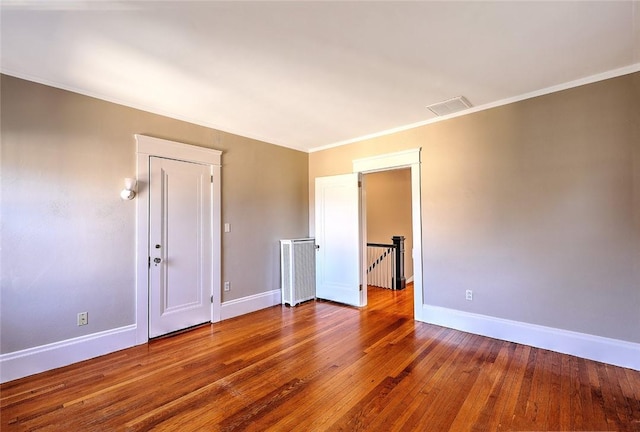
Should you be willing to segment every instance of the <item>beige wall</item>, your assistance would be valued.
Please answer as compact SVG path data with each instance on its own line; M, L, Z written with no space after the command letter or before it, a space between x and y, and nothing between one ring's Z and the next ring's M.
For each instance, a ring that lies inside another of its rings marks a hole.
M223 234L223 280L231 280L233 289L222 300L234 299L279 288L278 239L307 236L314 177L351 172L353 159L418 147L422 148L421 184L424 296L427 304L636 342L640 341L640 73L629 75L330 150L306 154L5 76L1 79L1 176L0 193L1 353L7 353L134 323L135 289L134 258L135 206L118 198L123 179L136 173L134 132L223 150L222 188L224 221L232 224L232 233ZM76 327L76 313L89 310L90 325ZM464 301L464 289L474 289L474 302Z
M390 244L394 235L401 235L405 237L405 276L408 280L413 274L412 249L411 179L410 169L402 169L377 172L365 175L366 207L367 242Z
M136 170L135 133L222 150L222 218L231 224L232 232L223 234L223 280L232 281L232 291L223 294L223 301L279 289L279 238L304 237L308 234L308 154L194 125L3 75L1 79L1 232L1 352L6 353L129 325L135 322L135 204L118 198L124 178L134 176ZM89 311L89 326L76 326L76 313Z
M421 202L422 206L424 297L426 304L634 342L640 341L640 72L369 140L309 154L310 203L313 203L313 181L315 177L351 172L353 159L421 147ZM474 301L465 301L464 289L474 290Z

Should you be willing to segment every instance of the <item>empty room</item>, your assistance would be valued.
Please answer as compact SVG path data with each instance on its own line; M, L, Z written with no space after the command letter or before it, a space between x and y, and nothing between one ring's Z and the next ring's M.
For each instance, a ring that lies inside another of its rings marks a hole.
M5 0L0 5L0 430L5 431L241 431L640 431L640 1L221 1Z

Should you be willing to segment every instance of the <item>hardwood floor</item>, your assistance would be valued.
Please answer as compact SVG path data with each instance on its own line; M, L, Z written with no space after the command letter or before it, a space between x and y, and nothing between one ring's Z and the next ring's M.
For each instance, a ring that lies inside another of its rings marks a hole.
M274 307L74 365L7 383L1 386L1 430L86 431L120 430L215 431L315 431L330 430L359 431L462 431L571 430L640 431L640 372L507 342L487 338L412 321L412 287L398 293L369 287L369 307L360 310L326 302L309 302L295 308Z

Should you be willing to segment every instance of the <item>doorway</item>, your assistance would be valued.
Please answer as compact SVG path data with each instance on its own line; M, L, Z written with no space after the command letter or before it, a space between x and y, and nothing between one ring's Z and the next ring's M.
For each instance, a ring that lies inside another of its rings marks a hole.
M409 168L411 178L411 214L413 251L405 251L410 254L413 259L414 305L414 320L425 321L423 314L423 289L422 266L422 235L421 212L421 169L420 164L421 148L402 151L353 160L353 172L366 174L395 169Z
M206 316L205 321L220 322L221 286L221 202L220 171L221 155L220 151L142 135L135 135L137 146L137 164L138 192L136 202L136 344L142 344L148 342L151 333L149 324L151 303L150 290L154 270L161 271L155 268L155 258L160 258L159 266L167 257L157 252L156 245L160 245L159 251L168 247L150 235L152 224L151 209L151 201L152 159L158 159L182 163L205 167L206 174L201 174L207 182L208 192L204 193L210 200L209 213L202 222L209 227L206 235L211 239L205 247L207 251L197 259L208 259L210 266L204 270L206 275L203 287L195 302L193 293L178 299L174 298L170 300L174 306L183 303L174 310L185 309L185 304L202 303Z
M363 176L366 200L366 238L368 251L367 256L367 287L375 286L384 289L400 289L404 288L400 278L406 278L406 283L413 283L413 261L411 253L413 246L411 200L411 173L409 168L401 168L370 173ZM404 259L399 260L402 266L402 273L396 273L395 250L383 245L392 246L392 238L400 235L404 247L403 252Z
M362 210L361 175L393 169L409 168L411 178L411 216L413 249L410 253L413 259L414 303L414 320L424 321L423 310L422 259L421 199L420 186L420 148L389 154L354 160L352 174L326 177L316 177L315 182L315 232L316 242L319 252L316 256L316 286L318 298L326 298L330 300L339 290L351 293L352 297L358 299L356 306L365 306L367 302L367 290L362 286L366 281L366 245L364 233L367 224ZM327 266L329 256L338 257L354 257L358 258L348 265L350 271L359 267L359 277L344 279L338 269L344 267L344 262L339 266ZM341 236L327 236L327 230L340 232L339 224L346 218L356 221L351 224L351 232L358 232L358 236L348 236L349 241L337 241ZM325 243L326 238L335 238L336 241ZM323 184L332 185L329 189L324 189ZM331 219L324 215L340 216ZM340 192L335 194L331 190Z

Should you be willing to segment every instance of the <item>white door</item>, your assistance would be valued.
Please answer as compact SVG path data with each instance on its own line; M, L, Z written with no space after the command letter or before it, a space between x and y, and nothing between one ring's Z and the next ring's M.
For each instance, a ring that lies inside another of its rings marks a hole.
M357 173L343 175L315 178L315 227L317 251L316 260L316 294L318 298L334 301L356 306L366 306L366 289L362 290L363 276L362 252L364 239L361 220L362 214L361 176Z
M211 166L155 157L150 157L149 246L149 337L155 337L209 321L211 316L212 268L212 197Z

